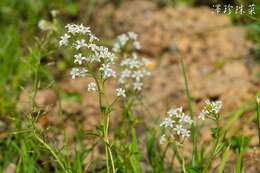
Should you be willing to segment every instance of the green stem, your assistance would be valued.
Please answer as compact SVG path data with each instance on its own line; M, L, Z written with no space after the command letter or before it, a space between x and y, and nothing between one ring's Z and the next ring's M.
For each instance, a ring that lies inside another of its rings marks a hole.
M257 121L258 133L259 147L260 145L260 99L258 95L256 101L257 106L256 104L257 108Z
M184 79L185 85L185 90L187 101L188 101L189 113L193 122L191 128L191 132L193 148L192 153L192 166L195 166L197 161L198 156L197 153L198 152L197 145L197 131L196 124L194 120L192 105L192 99L190 95L189 86L188 81L184 64L179 54L180 53L177 53L179 56L181 67Z
M69 173L70 172L66 170L64 166L64 165L61 160L52 148L46 143L34 132L34 136L36 140L40 142L48 151L49 149L49 151L53 156L56 160L57 162L65 173Z

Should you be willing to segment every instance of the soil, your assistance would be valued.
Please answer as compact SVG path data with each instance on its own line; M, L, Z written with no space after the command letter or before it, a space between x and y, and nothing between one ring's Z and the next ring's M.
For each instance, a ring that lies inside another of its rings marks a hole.
M187 103L184 90L184 81L179 62L181 59L185 65L194 106L195 115L197 115L205 99L209 98L215 100L219 99L223 101L223 113L226 114L236 110L249 101L254 100L256 92L259 91L260 82L260 66L254 60L250 53L253 48L252 44L246 40L246 30L233 26L228 16L217 15L213 13L211 9L204 7L193 8L182 6L174 8L167 7L163 8L158 8L154 2L142 0L135 0L131 1L124 1L120 6L116 8L110 5L104 6L95 13L92 18L92 24L100 37L105 38L112 38L124 32L133 31L139 34L142 47L140 51L141 54L150 58L154 65L150 67L153 75L145 82L144 102L149 111L136 110L142 117L145 126L158 126L155 122L156 119L163 117L163 113L170 107L184 106L187 112ZM97 95L87 92L88 78L72 80L68 73L67 77L59 82L59 86L67 93L80 93L81 102L63 99L59 104L57 95L55 91L51 89L40 90L36 97L36 101L39 106L44 108L48 108L44 115L46 118L41 120L40 126L45 126L49 124L56 125L61 123L58 109L60 104L66 119L65 131L73 138L78 120L84 123L84 130L94 129L99 118L98 114ZM260 171L255 165L259 165L259 159L253 159L252 154L260 153L259 148L248 152L248 156L245 163L245 168L244 172L250 172L254 173ZM29 108L28 89L21 94L18 106L20 111L26 112ZM243 133L252 136L251 145L257 145L257 133L255 123L249 122L250 129L243 128ZM204 134L201 140L207 142L210 137L210 132L202 128ZM142 133L142 127L138 130L140 138L143 138ZM115 112L112 119L116 119L117 114ZM111 122L116 126L116 121ZM239 127L242 124L235 125ZM114 88L112 83L111 88ZM243 116L250 116L246 114Z

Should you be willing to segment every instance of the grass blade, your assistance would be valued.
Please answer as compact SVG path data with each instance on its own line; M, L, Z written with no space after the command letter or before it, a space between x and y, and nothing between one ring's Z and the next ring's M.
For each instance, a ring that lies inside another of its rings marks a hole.
M257 121L258 133L259 145L260 147L260 99L258 95L256 101L257 99Z
M197 149L197 132L196 125L194 119L193 111L192 106L192 100L190 94L189 88L188 81L184 64L181 58L180 59L181 66L183 77L184 77L185 87L185 92L188 103L189 111L189 113L194 123L192 123L191 132L193 146L192 157L192 166L195 166L197 162L198 158Z

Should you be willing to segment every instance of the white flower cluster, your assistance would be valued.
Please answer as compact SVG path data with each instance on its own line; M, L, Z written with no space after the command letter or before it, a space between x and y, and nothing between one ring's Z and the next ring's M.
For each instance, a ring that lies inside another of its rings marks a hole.
M75 24L67 24L65 27L67 31L64 35L60 37L59 46L66 46L70 45L75 51L76 52L74 56L74 63L81 66L86 64L83 63L88 63L87 67L94 65L98 67L99 69L100 74L99 74L101 78L106 79L110 77L116 77L116 73L112 68L112 66L115 62L115 58L116 60L114 53L110 52L108 48L95 44L95 41L99 41L99 39L91 32L90 27L87 27L82 24L79 25ZM82 67L80 68L73 68L71 71L71 75L74 80L77 77L83 77L87 75L90 70ZM96 89L94 89L94 84L92 83L87 87L91 91L96 91ZM83 50L86 49L90 52L87 53L88 57L83 55Z
M199 113L199 118L203 120L205 120L205 118L209 116L213 116L214 117L218 115L222 107L222 102L220 101L214 101L206 100L202 110L200 114Z
M183 140L188 137L189 137L191 132L190 131L189 129L191 125L193 122L190 116L185 114L182 107L181 107L174 109L175 108L170 109L167 113L167 117L161 122L160 127L164 128L165 130L165 134L162 135L160 139L160 143L163 144L168 138L172 138L176 140Z
M136 55L138 54L133 53L132 56L133 57L123 59L120 64L120 65L122 68L122 70L119 75L119 80L118 78L119 85L123 86L125 88L131 88L136 91L141 91L143 86L143 78L150 75L150 72L146 69L147 65L151 62L148 59L144 58L140 58Z
M138 35L136 33L132 32L127 32L129 33L124 33L118 36L112 50L115 52L120 52L126 45L127 47L127 43L132 42L132 45L134 49L139 50L141 48L140 43L138 40Z
M140 49L140 43L138 40L138 36L136 33L132 32L127 32L129 33L125 33L118 36L114 45L113 46L113 51L123 56L121 60L120 65L121 68L119 72L118 81L120 88L125 88L123 89L128 90L130 89L136 91L141 91L143 87L143 78L151 74L150 73L146 68L149 63L150 65L150 61L146 58L139 58L135 51L139 49ZM133 49L127 50L126 52L125 48L130 45Z

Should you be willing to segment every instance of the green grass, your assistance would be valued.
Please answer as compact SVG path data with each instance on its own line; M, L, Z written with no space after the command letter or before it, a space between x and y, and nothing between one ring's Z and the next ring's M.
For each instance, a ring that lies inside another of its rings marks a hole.
M0 140L0 173L12 162L16 165L16 173L81 173L86 172L86 164L91 172L106 172L114 170L113 172L136 173L144 172L144 164L149 172L162 173L185 172L189 173L210 172L212 160L219 158L221 161L217 169L217 173L223 173L232 153L236 153L236 161L233 165L237 173L241 172L243 168L243 157L250 147L248 137L236 132L226 136L232 129L232 125L246 113L251 112L255 107L251 103L238 109L229 115L224 125L220 127L216 124L212 130L214 134L209 144L210 152L206 151L203 146L198 146L200 127L195 122L191 128L191 134L192 152L190 157L183 157L181 150L177 144L173 142L166 146L159 145L160 129L148 126L143 131L146 137L145 141L139 141L140 137L136 127L145 124L134 110L137 103L130 99L123 104L122 118L116 129L109 129L109 114L113 109L107 105L101 105L104 116L101 123L94 132L86 132L82 130L83 123L78 121L76 137L73 141L69 141L63 131L64 124L49 127L45 129L38 129L36 125L37 120L42 116L42 112L34 103L29 114L21 114L16 111L16 105L20 92L27 86L33 86L33 96L42 88L51 88L58 92L59 105L62 100L69 99L81 103L81 96L77 93L66 93L59 88L57 84L63 73L72 66L71 53L58 50L56 44L57 32L40 32L37 26L39 19L53 20L59 31L64 21L70 21L76 19L82 21L89 21L94 8L98 2L94 0L88 1L88 5L82 19L77 19L80 8L79 4L74 1L52 1L46 0L40 1L26 0L22 1L14 0L1 0L0 5L0 53L0 118L5 124L3 133L7 136ZM183 78L186 98L190 116L196 121L192 106L193 102L184 62L180 61L180 65ZM106 159L98 158L85 163L85 158L89 156L95 148L104 143L107 153ZM246 27L252 29L252 37L259 48L259 20L254 18ZM58 147L54 141L49 141L47 133L51 131L63 136L63 147ZM58 78L50 72L48 64L55 62L58 70L62 74ZM48 12L53 9L57 9L62 12L62 16L54 21ZM172 6L179 2L191 5L196 1L161 1L165 4ZM260 105L257 101L257 122L260 142ZM178 170L171 160L177 161L183 168ZM91 146L85 147L85 138L90 138ZM61 107L59 107L60 119L65 120ZM248 123L256 119L255 113L249 118ZM73 151L70 147L72 143L76 144ZM55 57L63 56L57 62ZM112 1L118 5L120 1ZM112 141L108 133L113 135ZM167 157L170 152L171 158ZM146 146L141 146L141 142ZM137 96L136 100L141 99Z

